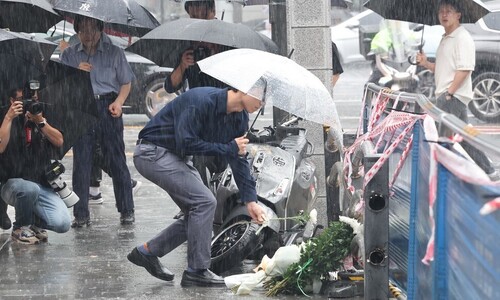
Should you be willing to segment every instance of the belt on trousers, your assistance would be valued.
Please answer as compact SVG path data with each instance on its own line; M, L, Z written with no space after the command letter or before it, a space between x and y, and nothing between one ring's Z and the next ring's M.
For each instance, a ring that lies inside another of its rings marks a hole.
M98 95L94 95L94 99L97 100L115 100L117 96L118 95L114 92L112 92L110 93Z
M136 141L136 145L144 144L147 145L152 145L156 146L155 144L151 142L144 139L139 139Z

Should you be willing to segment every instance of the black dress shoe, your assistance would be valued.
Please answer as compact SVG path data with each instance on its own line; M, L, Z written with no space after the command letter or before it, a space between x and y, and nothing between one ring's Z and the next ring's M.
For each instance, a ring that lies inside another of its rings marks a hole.
M75 217L71 225L72 228L80 228L85 226L89 227L92 223L90 219L90 217L85 218L81 218Z
M129 225L134 223L135 222L135 218L134 211L128 211L130 212L125 212L121 213L120 220L121 224L124 225Z
M205 270L201 271L191 272L184 270L181 282L181 286L216 286L225 285L224 278L215 274L206 268Z
M157 257L152 255L151 256L142 254L136 247L127 256L128 260L136 265L144 267L150 274L159 279L167 281L172 281L174 278L174 274L169 270L162 265Z

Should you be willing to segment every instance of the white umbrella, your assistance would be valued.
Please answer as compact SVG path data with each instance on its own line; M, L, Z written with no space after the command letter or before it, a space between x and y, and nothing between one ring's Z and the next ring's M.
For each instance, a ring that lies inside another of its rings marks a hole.
M309 71L292 60L282 56L262 51L251 49L234 49L211 56L198 62L201 71L241 91L300 117L317 123L340 128L340 122L335 105L327 89L319 79Z

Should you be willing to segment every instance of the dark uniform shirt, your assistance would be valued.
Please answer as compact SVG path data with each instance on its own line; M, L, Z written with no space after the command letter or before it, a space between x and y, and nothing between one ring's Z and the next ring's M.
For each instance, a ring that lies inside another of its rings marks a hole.
M248 161L238 155L238 147L234 139L243 136L248 129L248 113L244 111L227 114L227 89L222 89L210 87L202 87L189 90L176 98L157 113L139 133L139 139L143 139L169 150L182 157L189 155L211 155L226 159L232 169L236 183L240 191L242 201L256 201L255 181L251 175Z
M164 85L165 89L168 93L173 93L178 91L182 87L184 82L187 80L188 85L190 89L197 87L204 87L208 86L213 87L224 88L228 86L224 83L200 71L200 67L196 64L186 69L183 75L183 79L178 86L172 86L171 78L171 74L167 75Z
M332 42L332 71L333 75L340 74L341 74L344 72L340 62L338 50L336 44Z
M31 142L28 144L27 134L23 115L17 117L12 121L12 125L9 142L4 152L0 154L0 163L2 171L0 171L0 180L3 182L10 178L21 178L49 187L51 186L47 181L45 175L46 168L50 165L51 161L57 154L58 148L52 145L35 125L31 130ZM0 114L3 121L6 111Z

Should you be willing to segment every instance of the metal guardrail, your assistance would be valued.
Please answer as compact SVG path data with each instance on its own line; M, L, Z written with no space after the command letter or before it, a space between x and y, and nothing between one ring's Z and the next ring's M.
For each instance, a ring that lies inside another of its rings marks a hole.
M388 165L384 164L385 168L384 172L378 173L365 187L363 194L365 204L364 219L364 232L365 292L366 299L375 299L374 295L387 295L388 291L386 287L389 283L388 272L384 259L388 254L389 237L389 212L388 205L381 205L381 201L389 198L387 169ZM438 108L424 95L412 93L394 91L384 88L372 83L366 83L362 116L363 123L362 127L363 133L367 132L372 110L372 100L381 93L384 99L390 98L388 107L392 106L394 110L400 109L410 113L426 114L435 120L438 126L443 126L462 136L464 140L494 159L500 159L500 141L495 141L490 135L482 133L471 125L465 123L455 116L445 112ZM356 150L352 158L352 175L357 176L361 160L366 167L373 165L375 157L372 153L374 146L370 141L366 141ZM330 174L330 178L338 178L337 174L342 174L342 168L338 167L336 171ZM378 205L379 210L375 210L370 205ZM377 273L376 277L372 276Z
M386 96L393 100L398 99L407 103L413 103L417 104L414 112L422 112L426 113L434 119L435 121L461 135L465 140L478 149L484 152L492 159L500 160L500 139L492 139L490 135L482 133L476 128L473 126L464 122L455 116L445 112L435 106L428 98L421 94L418 94L388 90L373 83L367 83L365 86L366 89L374 93L378 93L382 92Z

